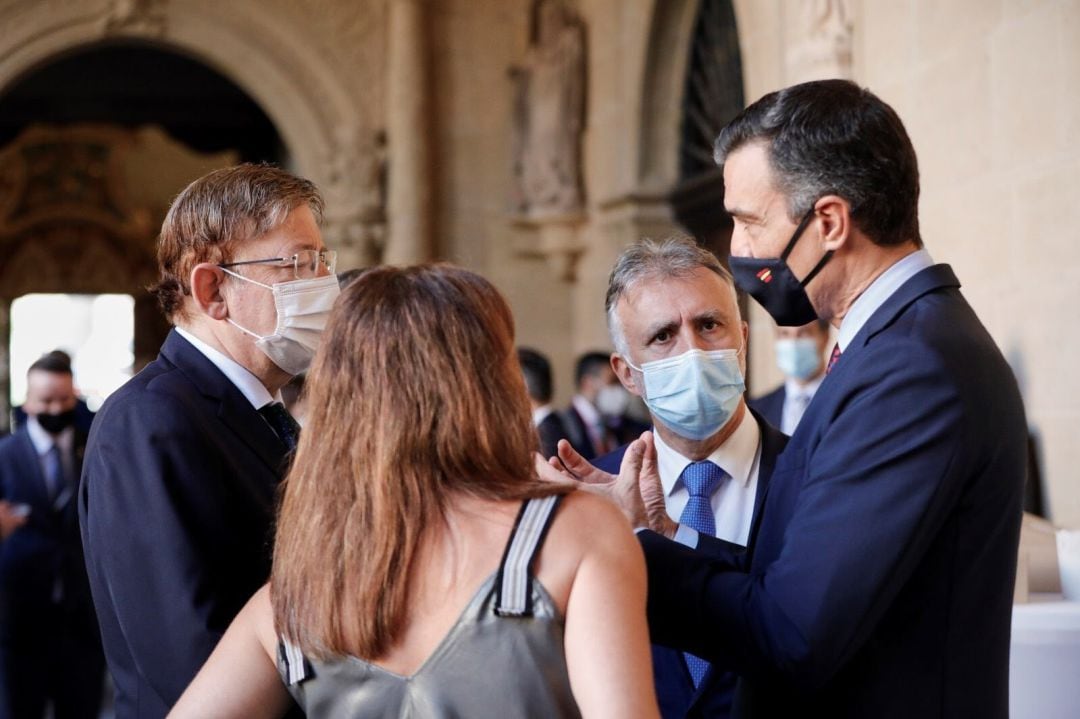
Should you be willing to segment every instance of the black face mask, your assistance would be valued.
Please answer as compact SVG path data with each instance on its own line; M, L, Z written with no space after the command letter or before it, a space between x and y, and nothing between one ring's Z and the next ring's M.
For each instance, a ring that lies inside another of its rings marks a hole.
M36 415L37 422L45 431L51 434L58 434L74 423L76 410L72 409L67 411L55 414L43 413Z
M771 259L729 257L729 264L737 287L751 295L773 318L781 326L800 326L817 319L817 314L809 300L804 288L821 270L832 256L832 251L828 252L800 283L785 261L814 215L813 208L803 218L780 257Z

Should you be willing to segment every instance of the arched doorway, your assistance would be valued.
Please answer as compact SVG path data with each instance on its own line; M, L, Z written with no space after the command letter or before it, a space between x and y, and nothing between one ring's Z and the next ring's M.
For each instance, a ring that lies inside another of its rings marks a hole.
M171 198L191 180L213 168L243 160L281 162L288 156L275 127L260 107L237 86L211 68L172 49L140 42L106 41L71 50L15 79L0 96L0 302L4 319L11 301L30 293L129 294L134 300L134 369L153 359L168 327L145 288L156 276L155 237ZM7 353L9 326L0 324L0 351Z

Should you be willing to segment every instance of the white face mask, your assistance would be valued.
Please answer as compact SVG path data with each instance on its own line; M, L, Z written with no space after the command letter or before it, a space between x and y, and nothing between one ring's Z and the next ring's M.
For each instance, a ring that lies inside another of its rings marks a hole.
M616 418L623 416L629 406L631 395L621 384L609 384L601 387L597 394L596 403L597 410L605 417Z
M229 322L245 333L256 338L255 345L280 368L291 375L299 374L308 368L316 351L330 311L340 291L336 275L277 283L269 285L252 280L227 269L222 270L228 274L267 289L273 293L277 316L275 331L271 335L262 336L250 331L227 317Z

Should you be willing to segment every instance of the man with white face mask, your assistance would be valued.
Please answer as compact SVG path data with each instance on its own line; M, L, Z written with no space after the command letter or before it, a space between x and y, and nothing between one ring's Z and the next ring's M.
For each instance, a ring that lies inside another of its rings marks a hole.
M664 497L653 497L653 511L663 514L677 540L704 553L721 548L746 547L776 457L786 439L758 417L749 415L743 398L747 327L740 314L732 278L713 255L686 238L656 242L645 240L628 247L618 258L610 277L606 303L609 330L615 350L610 363L626 390L644 399L653 421L657 463ZM715 670L696 657L665 647L653 646L654 672L661 711L665 718L692 716L728 717L736 677L729 672ZM598 468L617 474L626 447L593 461Z
M828 322L816 320L797 327L778 326L775 330L775 352L777 365L785 377L784 383L774 390L759 397L749 400L749 405L769 422L787 435L792 435L806 409L824 378L826 369L825 356L830 337Z
M309 364L338 291L334 253L325 248L319 229L323 200L314 184L270 166L242 165L213 172L189 185L175 200L163 223L158 248L160 280L152 290L174 326L157 359L111 396L98 413L87 446L78 510L89 575L108 665L116 685L117 717L164 717L210 653L233 617L269 576L275 492L298 436L298 427L281 405L280 388Z

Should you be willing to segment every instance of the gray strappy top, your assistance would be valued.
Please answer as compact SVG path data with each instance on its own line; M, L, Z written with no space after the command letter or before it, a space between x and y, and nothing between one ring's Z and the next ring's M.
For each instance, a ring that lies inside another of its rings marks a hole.
M310 719L350 719L361 717L412 719L466 719L490 717L504 719L543 719L581 716L570 689L564 652L564 621L547 592L532 576L532 565L561 497L553 496L525 501L518 516L498 571L484 582L436 650L411 676L398 675L355 657L342 657L324 662L304 657L295 646L283 640L279 647L278 668L290 692Z

